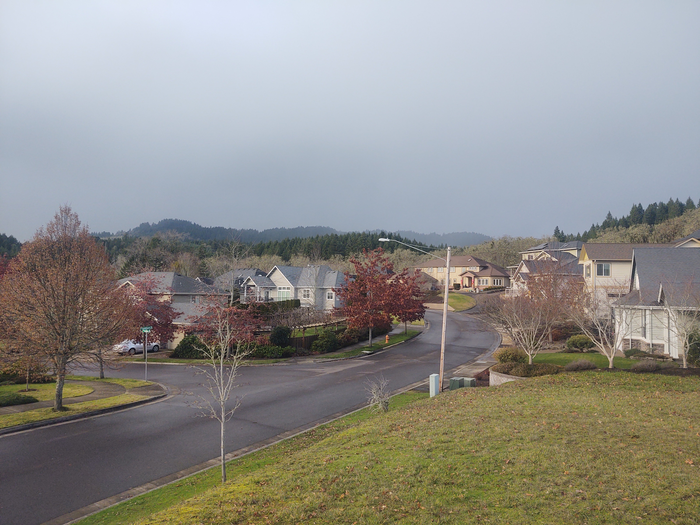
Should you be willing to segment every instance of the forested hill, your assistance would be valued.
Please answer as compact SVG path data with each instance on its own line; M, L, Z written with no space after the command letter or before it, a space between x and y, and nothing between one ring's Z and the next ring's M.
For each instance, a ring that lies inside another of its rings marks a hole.
M315 226L311 227L279 228L268 229L261 231L250 229L240 229L221 227L205 227L189 221L176 219L166 219L156 223L144 223L126 232L121 232L117 235L106 232L102 232L94 235L103 238L125 235L132 238L151 237L161 234L174 232L181 235L192 241L234 241L246 244L270 243L296 239L307 239L328 236L341 236L346 234L329 227ZM459 247L478 244L491 239L488 235L470 232L465 232L442 234L433 233L429 234L423 234L409 231L396 232L403 239L414 240L422 245L433 246L447 245ZM375 231L366 233L379 233L380 229Z

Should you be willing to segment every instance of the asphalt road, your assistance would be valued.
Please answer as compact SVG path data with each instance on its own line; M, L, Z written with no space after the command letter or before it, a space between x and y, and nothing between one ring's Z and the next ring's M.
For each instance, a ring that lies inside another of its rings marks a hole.
M201 377L188 367L151 364L148 368L148 378L168 386L174 394L163 401L120 412L0 437L0 525L28 525L44 523L105 499L217 457L219 452L218 422L199 415L200 411L192 407L195 397L184 393L205 394ZM398 390L438 372L441 314L429 311L426 316L432 327L416 339L378 354L357 359L325 363L309 362L276 366L242 367L235 395L242 398L241 404L227 428L227 451L233 451L315 423L366 404L368 380L382 376L388 380L391 390ZM448 319L445 372L472 360L497 345L497 337L467 315L449 314ZM134 363L114 372L113 376L143 378L143 364Z

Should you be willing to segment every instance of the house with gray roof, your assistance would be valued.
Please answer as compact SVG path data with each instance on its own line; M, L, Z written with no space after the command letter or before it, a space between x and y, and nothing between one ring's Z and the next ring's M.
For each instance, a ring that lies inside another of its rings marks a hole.
M549 241L529 248L521 253L520 251L521 260L535 260L543 258L552 258L559 259L564 252L578 258L584 244L580 241L563 242L555 241Z
M246 302L251 300L262 301L280 301L294 299L299 299L301 307L307 307L319 310L331 310L339 305L335 290L344 284L345 278L342 272L336 271L325 265L310 265L305 267L281 266L276 266L265 276L256 275L246 278L241 289L241 301Z
M209 298L216 297L226 298L227 292L207 284L196 278L184 276L175 272L146 272L127 277L118 281L118 286L134 286L138 283L147 283L150 295L161 296L164 301L169 300L176 315L173 324L177 326L176 335L174 339L168 343L167 347L171 349L175 347L184 336L184 331L189 327L202 315L203 305Z
M684 342L691 331L700 329L700 249L692 249L637 247L633 251L630 285L629 292L613 304L618 339L618 350L638 348L648 352L666 355L676 359L683 356Z

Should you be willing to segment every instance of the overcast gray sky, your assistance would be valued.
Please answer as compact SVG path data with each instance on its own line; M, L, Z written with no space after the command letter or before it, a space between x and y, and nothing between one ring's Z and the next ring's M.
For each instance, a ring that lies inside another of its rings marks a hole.
M345 231L377 229L429 232L474 231L494 236L551 234L555 226L574 234L602 221L609 209L616 217L627 214L632 204L700 197L700 3L696 1L409 1L94 1L0 1L0 231L26 241L66 203L95 231L115 231L166 218L186 219L203 225L258 229L322 225Z

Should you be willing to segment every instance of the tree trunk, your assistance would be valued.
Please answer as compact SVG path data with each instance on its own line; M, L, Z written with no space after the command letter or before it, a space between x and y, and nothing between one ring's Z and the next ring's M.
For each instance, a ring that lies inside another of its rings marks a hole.
M104 371L104 363L103 356L101 348L98 352L99 368L99 376L100 380L105 378Z
M221 464L221 468L222 484L226 483L226 475L225 452L225 445L224 441L225 435L225 418L226 414L225 412L226 408L224 403L222 402L220 406L220 417L221 415L220 424L220 446Z
M531 353L528 354L529 361L529 365L532 365L533 363L533 357Z
M609 369L613 369L614 367L613 363L614 357L614 351L609 357L608 355L609 365Z
M369 347L373 346L372 345L372 328L370 325L369 330Z
M53 411L64 411L63 402L63 390L66 372L66 367L65 358L61 357L60 356L56 368L56 385L54 405Z

